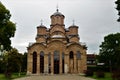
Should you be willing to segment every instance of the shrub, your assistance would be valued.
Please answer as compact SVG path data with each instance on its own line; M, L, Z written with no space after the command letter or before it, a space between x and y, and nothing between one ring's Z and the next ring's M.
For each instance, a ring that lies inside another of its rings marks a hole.
M97 70L97 66L87 66L87 69L95 72Z
M88 66L87 69L90 70L95 71L93 72L100 71L109 72L109 67L107 66Z
M86 70L85 72L85 76L93 76L93 73L95 73L91 70Z
M105 77L105 73L102 71L97 71L96 74L97 77L100 78L104 78Z
M112 72L112 76L113 80L120 80L120 70L116 70Z
M7 71L5 73L5 77L9 79L11 79L12 73Z

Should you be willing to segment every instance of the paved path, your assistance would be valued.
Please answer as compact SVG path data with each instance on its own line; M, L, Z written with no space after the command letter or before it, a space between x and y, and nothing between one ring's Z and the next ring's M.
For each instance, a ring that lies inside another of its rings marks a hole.
M13 80L94 80L96 79L92 79L90 78L77 75L73 75L70 74L66 75L39 75L29 76L21 78L15 79Z

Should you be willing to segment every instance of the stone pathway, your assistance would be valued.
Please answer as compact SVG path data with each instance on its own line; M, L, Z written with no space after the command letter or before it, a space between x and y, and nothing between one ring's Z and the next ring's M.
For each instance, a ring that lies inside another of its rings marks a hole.
M90 78L77 75L68 74L66 75L39 75L29 76L21 78L15 79L13 80L96 80L91 78Z

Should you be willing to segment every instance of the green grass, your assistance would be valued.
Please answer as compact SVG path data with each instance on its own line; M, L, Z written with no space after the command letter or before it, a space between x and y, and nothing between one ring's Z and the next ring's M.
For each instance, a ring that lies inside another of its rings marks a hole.
M19 77L18 73L13 73L11 79L7 79L4 74L0 74L0 80L11 80L16 78L25 77L26 75L27 74L23 72L23 74L22 72L20 76Z
M97 80L112 80L111 73L105 73L105 77L103 78L97 78L95 74L93 75L95 76L91 77Z
M3 74L0 74L0 80L7 80Z

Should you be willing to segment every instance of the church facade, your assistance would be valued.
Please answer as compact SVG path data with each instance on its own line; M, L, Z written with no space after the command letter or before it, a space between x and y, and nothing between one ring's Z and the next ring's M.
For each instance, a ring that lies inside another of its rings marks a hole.
M31 44L30 43L27 49L28 50L27 61L27 74L43 74L41 73L50 74L64 74L83 73L87 68L86 56L86 52L87 48L86 45L79 42L80 38L78 32L78 26L76 26L73 22L73 25L72 25L67 28L65 28L64 21L65 16L61 13L57 10L54 14L52 14L50 18L51 18L51 23L50 28L48 28L41 23L41 25L37 27L37 31L36 42Z

